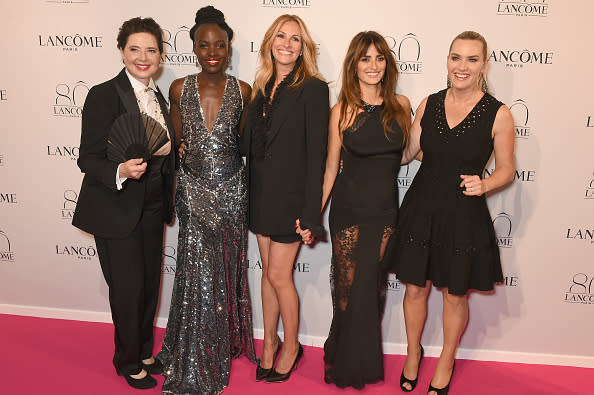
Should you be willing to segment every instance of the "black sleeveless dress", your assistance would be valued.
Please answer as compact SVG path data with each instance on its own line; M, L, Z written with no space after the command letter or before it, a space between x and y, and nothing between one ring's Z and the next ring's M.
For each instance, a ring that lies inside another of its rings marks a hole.
M389 140L385 136L381 121L382 107L377 107L372 113L363 112L358 115L351 127L344 132L342 153L343 170L337 177L333 191L329 220L332 243L331 287L333 303L333 318L328 339L325 343L325 381L343 387L362 388L365 384L379 381L384 379L381 331L381 321L385 300L385 271L381 270L380 263L386 243L394 229L398 208L398 196L397 179L402 154L403 136L402 131L396 121L391 125L394 132L388 132Z
M460 175L482 175L485 166L493 150L492 129L497 112L502 103L486 92L463 121L451 129L447 123L444 104L447 89L429 96L421 123L422 131L420 143L423 153L423 161L401 206L397 228L389 243L386 260L396 272L399 280L423 287L428 279L437 287L448 287L449 294L464 295L470 289L485 291L492 290L494 283L502 281L503 277L496 237L485 196L465 196L462 192Z

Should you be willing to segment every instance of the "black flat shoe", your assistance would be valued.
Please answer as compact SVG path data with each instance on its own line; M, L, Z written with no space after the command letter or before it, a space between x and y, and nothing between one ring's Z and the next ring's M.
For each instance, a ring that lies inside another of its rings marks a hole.
M299 342L299 347L297 355L295 360L289 371L283 374L279 373L274 369L273 370L266 379L266 383L280 383L285 381L289 379L293 370L294 370L297 364L301 358L303 354L303 349L301 344Z
M272 373L275 362L280 349L282 345L282 341L280 339L277 334L277 347L275 353L274 351L272 367L267 369L262 368L260 365L260 361L258 361L258 363L256 371L256 381L261 381L265 379Z
M422 360L424 356L424 350L421 344L420 347L420 356L418 364L417 374L415 379L409 379L405 377L404 372L404 368L403 370L400 377L400 389L405 392L412 392L415 388L418 382L419 373ZM402 385L406 384L406 383L410 384L411 388L412 389L408 389Z
M124 377L129 385L134 388L139 389L149 389L154 387L157 385L157 381L151 376L147 373L143 378L137 379L134 378L129 375L124 375Z
M163 365L159 359L155 358L154 357L154 362L151 364L145 364L145 363L141 361L141 367L145 370L150 374L163 374L164 369Z
M455 361L454 361L451 374L450 379L448 383L445 387L439 389L434 387L430 384L429 388L428 389L428 393L432 391L433 391L438 395L447 395L449 391L450 384L454 373L455 365Z

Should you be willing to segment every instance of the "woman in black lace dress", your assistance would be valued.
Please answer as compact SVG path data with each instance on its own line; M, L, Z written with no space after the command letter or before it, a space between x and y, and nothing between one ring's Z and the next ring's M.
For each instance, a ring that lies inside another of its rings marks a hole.
M328 339L325 343L325 381L339 386L361 388L366 384L383 380L384 375L382 358L381 319L385 299L383 273L381 262L387 241L394 229L398 207L398 192L396 180L400 165L402 151L410 123L410 104L406 97L395 94L398 73L394 59L383 37L372 31L357 34L351 42L343 65L341 90L338 102L331 111L328 151L323 191L323 202L327 202L330 192L334 188L330 214L330 227L332 242L332 258L331 281L333 304L333 318ZM338 175L339 163L342 158L343 170Z
M503 277L494 230L486 203L485 193L496 189L511 181L514 174L514 139L513 120L508 108L488 93L485 75L487 64L487 45L483 37L475 32L463 32L453 40L447 60L448 88L424 99L418 109L411 131L411 138L404 155L406 161L418 156L422 159L422 164L401 206L397 229L390 243L387 255L395 254L389 260L400 280L405 283L404 310L408 345L407 356L400 382L402 391L409 392L415 388L423 352L420 342L427 313L427 298L432 285L442 288L443 300L443 348L429 388L429 395L447 394L454 367L455 356L461 335L468 322L468 291L472 289L484 291L492 290L494 283L502 281ZM495 152L495 170L486 180L480 177L492 152Z

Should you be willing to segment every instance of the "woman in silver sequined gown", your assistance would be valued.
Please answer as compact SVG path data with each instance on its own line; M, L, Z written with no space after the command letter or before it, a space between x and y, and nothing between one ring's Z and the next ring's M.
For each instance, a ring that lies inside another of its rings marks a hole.
M174 121L184 141L183 156L178 174L176 200L179 229L177 267L170 311L163 347L158 357L164 364L166 378L162 393L187 394L219 394L228 385L231 360L243 354L255 361L252 333L252 319L247 276L247 202L246 173L240 152L238 131L244 100L250 93L249 85L225 73L229 54L228 50L232 32L225 22L222 13L212 7L206 7L198 11L195 25L191 32L198 60L202 67L202 72L173 82L170 92Z

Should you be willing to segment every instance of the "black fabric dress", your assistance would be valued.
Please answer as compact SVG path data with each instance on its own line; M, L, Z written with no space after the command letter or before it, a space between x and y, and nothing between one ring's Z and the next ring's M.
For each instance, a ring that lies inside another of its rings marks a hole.
M365 384L379 381L384 379L381 330L381 318L385 301L385 276L380 264L385 246L394 229L398 208L398 197L397 178L402 154L403 138L402 130L396 122L391 125L394 133L388 131L389 141L385 136L381 121L382 111L378 106L372 113L363 112L358 115L351 127L344 132L342 153L343 167L335 182L329 219L332 244L331 286L333 303L333 318L328 339L325 343L325 381L343 387L362 388Z
M423 162L404 198L400 211L397 229L389 243L386 260L396 272L399 280L423 287L428 279L437 287L447 287L450 294L463 295L470 289L485 291L492 290L494 283L502 281L503 277L496 237L485 196L465 196L462 192L460 175L482 175L485 166L493 150L492 129L496 114L502 103L486 92L463 121L450 130L445 113L445 104L446 89L429 96L421 123L422 131L420 143L423 153Z

